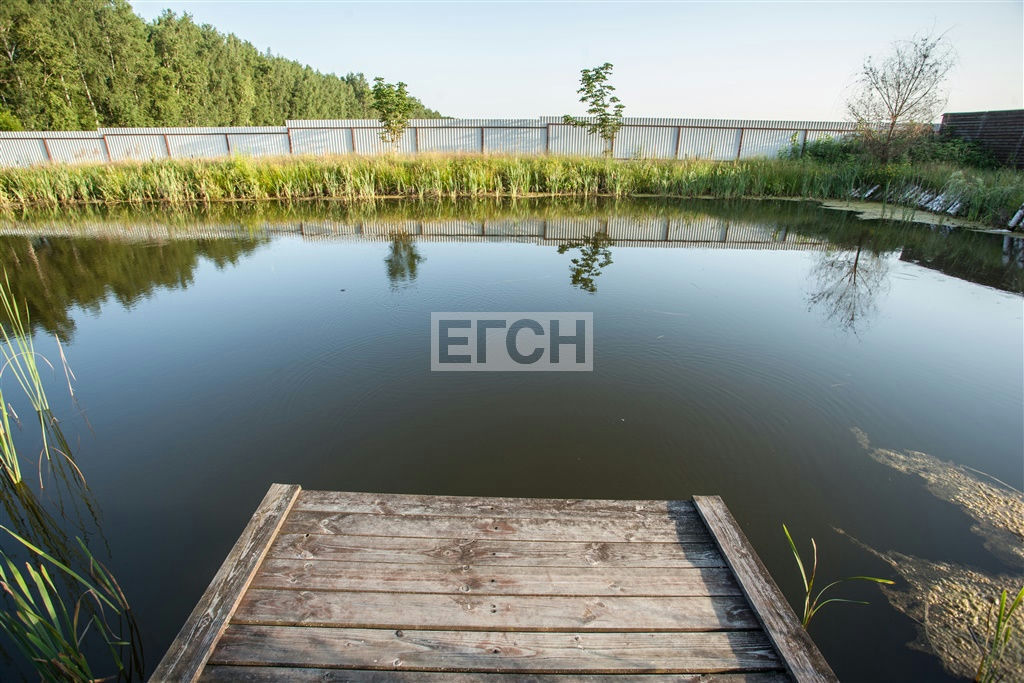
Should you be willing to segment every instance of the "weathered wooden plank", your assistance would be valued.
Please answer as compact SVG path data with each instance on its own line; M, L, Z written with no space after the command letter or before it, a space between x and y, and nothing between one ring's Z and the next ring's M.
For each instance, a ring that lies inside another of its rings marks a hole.
M372 563L391 563L492 566L575 567L725 567L724 558L709 537L706 543L689 544L669 543L646 544L638 543L566 542L557 543L465 538L442 539L420 538L395 538L367 536L282 534L275 539L268 556L283 559L317 559Z
M513 678L518 683L625 683L632 680L641 683L787 683L792 679L782 672L730 673L709 675L705 674L633 674L628 677L612 674L526 674L433 672L417 671L393 671L252 666L212 665L206 668L200 678L201 683L386 683L393 681L414 681L426 683L467 683L477 681L503 683Z
M233 625L224 633L209 663L216 665L233 665L440 671L550 673L705 673L737 671L772 671L781 668L778 657L762 631L738 631L703 633L549 633L437 631L261 626Z
M594 518L628 519L696 517L696 512L691 501L561 499L416 495L302 490L294 506L294 510L303 510L390 515L430 515L474 517L551 518L555 519Z
M671 542L709 542L708 533L698 518L679 520L660 519L630 520L602 519L524 519L497 517L481 518L405 515L389 517L377 514L322 512L296 509L288 516L281 533L337 534L397 537L462 538L505 538L513 540L536 541Z
M743 595L729 568L661 568L573 567L475 567L468 565L424 565L340 562L320 560L291 560L266 558L251 583L251 588L297 590L322 590L457 594L603 596L720 596Z
M765 631L780 654L790 674L799 682L818 682L838 680L826 661L798 620L787 601L762 563L726 506L719 496L694 496L695 505L744 591Z
M708 597L516 596L488 596L445 594L270 590L249 588L232 618L232 623L247 624L325 626L406 629L467 629L502 631L704 631L760 628L751 610L743 596Z
M195 680L214 647L289 511L300 490L298 485L272 484L252 517L153 674L152 681L191 681Z

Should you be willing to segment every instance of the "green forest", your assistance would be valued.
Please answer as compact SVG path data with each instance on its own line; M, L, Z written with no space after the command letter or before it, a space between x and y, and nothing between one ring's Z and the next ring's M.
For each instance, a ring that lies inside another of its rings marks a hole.
M176 126L283 125L286 119L353 118L376 118L370 86L362 73L350 73L343 77L319 72L306 65L263 51L231 34L224 34L209 25L197 25L187 13L179 16L167 11L149 24L135 14L126 0L3 0L0 4L0 129L75 130L103 127ZM440 116L416 100L413 117L424 118Z

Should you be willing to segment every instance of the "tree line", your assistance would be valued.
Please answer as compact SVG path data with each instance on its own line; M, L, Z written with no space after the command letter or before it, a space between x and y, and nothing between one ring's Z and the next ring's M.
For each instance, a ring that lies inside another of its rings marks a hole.
M377 118L371 87L362 73L350 73L340 78L259 49L234 35L221 33L208 24L196 24L190 15L167 11L148 24L134 13L126 0L4 0L0 5L0 129L39 129L62 130L93 129L100 127L175 126L282 125L287 118ZM440 116L412 97L412 114L427 119Z

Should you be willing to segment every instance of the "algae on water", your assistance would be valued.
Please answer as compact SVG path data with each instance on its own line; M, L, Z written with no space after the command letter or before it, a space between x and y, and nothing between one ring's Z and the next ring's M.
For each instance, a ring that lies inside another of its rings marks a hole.
M893 551L881 552L853 539L859 545L893 567L905 579L903 583L881 588L890 605L918 623L918 637L909 645L913 648L936 654L951 674L973 679L983 654L990 625L994 621L1000 593L1006 589L1012 598L1024 583L1024 494L1011 486L965 467L944 461L925 453L873 448L863 430L853 429L855 436L873 459L900 472L920 476L934 495L958 506L974 520L973 531L985 539L986 549L1019 569L1013 573L996 575L950 563L932 561ZM1018 610L1011 619L1013 633L1001 658L994 667L995 680L1019 680L1024 670L1024 614Z

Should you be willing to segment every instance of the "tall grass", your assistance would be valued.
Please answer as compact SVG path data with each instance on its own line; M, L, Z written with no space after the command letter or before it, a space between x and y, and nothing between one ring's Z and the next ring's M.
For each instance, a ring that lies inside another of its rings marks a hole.
M0 169L0 208L101 203L206 202L236 200L335 198L351 200L385 197L446 198L462 197L558 195L589 196L768 197L844 199L862 195L872 188L887 188L887 200L916 206L931 201L937 210L954 209L958 215L992 224L1004 224L1024 202L1024 173L1010 170L961 169L942 164L882 166L862 161L829 162L810 159L755 159L732 162L699 161L617 160L552 156L422 155L370 157L295 157L272 159L179 160L98 165L52 166Z
M974 680L983 683L989 683L1000 680L999 669L1003 655L1013 633L1010 621L1014 613L1024 601L1024 585L1012 600L1008 600L1008 592L1003 590L999 598L995 622L992 621L992 609L990 608L986 624L985 640L982 646L982 654Z
M11 375L34 409L40 428L42 448L39 460L51 462L55 453L77 470L59 423L51 411L39 367L40 361L54 369L50 361L35 350L27 304L23 307L18 303L11 288L8 276L5 270L0 285L0 307L6 325L0 325L0 383ZM13 485L23 481L19 460L10 426L10 405L4 398L0 387L0 468ZM70 370L67 366L61 346L61 357L71 391ZM40 466L40 483L42 486L42 470Z
M25 562L23 570L6 553L0 552L0 588L14 608L0 611L0 627L10 638L21 653L30 661L41 678L48 681L101 681L95 674L86 656L84 645L87 638L97 639L108 649L119 676L127 678L133 674L141 676L141 653L133 646L140 641L128 602L112 574L96 560L82 541L78 539L82 552L88 559L88 578L53 557L31 542L5 527L0 527L37 558L36 562ZM82 591L70 609L61 596L55 576L65 579Z
M817 613L828 604L841 603L867 605L867 602L840 598L831 598L823 599L826 593L831 589L845 582L852 581L865 581L889 585L894 584L892 580L866 576L851 576L838 579L826 585L815 594L814 590L818 566L818 555L816 541L811 538L812 554L812 565L808 574L801 556L786 525L782 524L783 530L799 570L804 588L804 595L803 612L801 622L804 629L808 628L810 622Z

